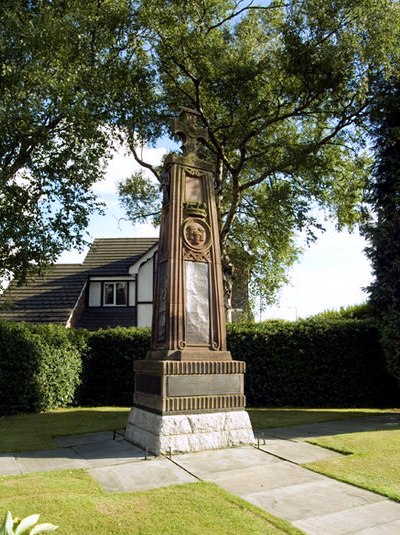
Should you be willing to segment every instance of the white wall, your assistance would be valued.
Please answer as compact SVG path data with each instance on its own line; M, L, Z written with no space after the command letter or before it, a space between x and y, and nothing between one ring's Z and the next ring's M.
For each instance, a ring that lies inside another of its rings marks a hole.
M143 302L152 302L153 298L153 257L146 262L140 266L138 273L138 295L137 299L138 303Z
M152 311L153 307L152 304L138 304L137 309L137 326L140 327L151 327L152 323Z
M136 304L136 283L134 282L129 282L129 306L135 306Z
M90 307L94 307L101 306L101 289L102 287L101 282L95 282L91 281L89 285L89 305Z

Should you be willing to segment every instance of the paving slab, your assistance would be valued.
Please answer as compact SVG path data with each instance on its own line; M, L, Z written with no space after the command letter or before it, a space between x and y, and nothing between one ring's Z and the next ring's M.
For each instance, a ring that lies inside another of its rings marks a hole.
M353 532L348 535L398 535L400 532L400 521L396 521L388 523L382 525L368 528L354 532Z
M86 460L90 467L110 466L119 464L144 460L145 458L145 452L141 449L131 444L124 440L109 440L105 442L95 442L88 444L79 445L72 448L80 457Z
M400 505L389 500L385 500L378 502L360 506L325 515L306 518L294 522L294 525L305 532L310 535L341 535L358 533L362 530L369 529L375 529L377 534L381 533L380 529L385 529L389 526L393 527L393 523L400 522ZM397 531L391 531L390 534L394 535Z
M101 467L88 470L88 473L102 485L107 490L111 492L134 492L147 490L176 484L180 484L199 481L199 480L167 459L161 458L151 460L108 467Z
M351 433L375 431L387 429L400 429L400 414L391 414L387 415L364 417L351 419L300 425L278 428L271 428L265 432L270 436L274 436L280 438L304 441L318 437ZM260 436L264 436L264 432L261 430L255 433Z
M205 478L210 474L215 474L222 471L229 471L240 468L247 468L253 466L258 467L267 464L278 462L278 459L261 451L257 450L253 447L242 447L238 448L234 448L175 455L173 457L174 462L178 464L183 468L194 474L199 478Z
M54 437L53 440L57 446L62 447L70 447L82 445L87 444L94 444L108 441L113 439L114 435L114 431L108 431L102 432L87 433L76 435L62 436L58 437Z
M284 487L294 485L301 485L312 482L320 481L323 476L317 474L284 461L277 461L271 464L254 466L248 468L234 469L227 471L205 474L201 478L213 482L228 491L242 497L259 492L271 491Z
M305 443L306 442L296 442L282 439L266 435L263 439L259 440L259 448L264 451L297 464L301 464L328 459L330 458L343 457L344 455L321 447Z
M14 456L9 454L0 454L0 476L3 475L3 476L16 475L21 474L21 470Z
M35 452L19 453L15 455L16 461L22 473L26 473L42 471L47 471L69 469L90 468L90 465L75 452L71 449L65 448L63 449L50 450Z
M241 497L277 516L292 522L298 520L311 517L324 515L335 512L348 510L369 503L373 503L385 500L382 496L336 481L325 478L318 481L309 482L276 488L272 490L262 491L241 495Z

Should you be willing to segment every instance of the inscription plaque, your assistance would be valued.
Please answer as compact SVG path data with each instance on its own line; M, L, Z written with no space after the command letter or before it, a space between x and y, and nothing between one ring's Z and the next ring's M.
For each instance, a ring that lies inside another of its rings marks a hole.
M186 344L209 344L210 336L210 316L209 293L209 264L196 262L184 261L185 273L185 290L186 312Z
M171 397L192 396L207 396L216 395L241 394L241 375L232 374L230 375L219 375L197 376L184 375L167 377L167 395Z
M185 183L185 197L186 201L193 202L204 202L204 197L202 179L199 177L190 176L187 173Z

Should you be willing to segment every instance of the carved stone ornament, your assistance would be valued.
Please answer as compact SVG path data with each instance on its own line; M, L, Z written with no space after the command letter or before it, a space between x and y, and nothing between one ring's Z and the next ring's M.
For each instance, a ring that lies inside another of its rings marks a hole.
M207 214L207 206L205 203L195 202L187 202L185 203L184 204L184 212L188 217L192 216L190 217L206 218Z
M206 222L198 218L189 218L184 221L183 226L183 239L186 246L190 249L196 251L203 251L208 249L211 245L211 232L210 228Z
M210 262L211 260L210 250L208 249L204 251L194 251L189 249L185 247L183 251L183 259L186 260L196 262Z

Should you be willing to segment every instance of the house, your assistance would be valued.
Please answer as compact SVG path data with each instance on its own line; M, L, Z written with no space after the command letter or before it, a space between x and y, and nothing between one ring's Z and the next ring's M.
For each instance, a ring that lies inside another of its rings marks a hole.
M94 330L104 327L129 326L150 326L152 317L153 285L155 262L158 240L154 238L120 238L118 239L95 239L82 264L56 264L42 276L31 280L25 285L21 286L11 283L1 299L0 319L38 323L58 323L66 326Z
M0 298L0 319L38 323L55 323L71 327L95 330L102 328L122 326L136 326L140 327L151 326L152 320L153 287L158 243L157 238L109 238L94 240L82 264L55 264L42 276L31 280L25 285L19 286L12 282L7 290ZM232 300L234 322L242 317L241 311L248 307L248 277L241 276L235 281Z

